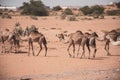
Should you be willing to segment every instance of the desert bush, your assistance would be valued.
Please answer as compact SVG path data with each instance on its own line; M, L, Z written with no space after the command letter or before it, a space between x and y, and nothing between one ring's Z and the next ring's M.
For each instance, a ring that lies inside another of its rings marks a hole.
M80 10L84 13L82 14L86 15L93 13L92 12L91 8L89 6L85 6L79 9Z
M111 16L116 15L120 15L120 10L109 10L111 11L107 11L106 14Z
M7 13L4 13L2 16L2 18L12 19L12 16Z
M45 6L42 2L41 0L30 0L30 2L25 2L22 4L24 5L19 8L22 9L21 15L22 14L29 15L42 16L48 16L48 12Z
M68 8L64 10L62 14L69 15L73 15L73 13L71 9Z
M93 15L94 20L95 19L98 19L99 17L99 15Z
M104 13L104 8L102 6L96 5L95 6L89 7L90 6L85 6L79 9L80 10L82 11L84 15L99 15Z
M52 10L57 11L61 10L63 9L59 6L56 6L52 8L54 9Z
M104 13L104 8L102 6L96 5L91 7L92 13L93 14L100 15Z
M116 5L119 9L120 7L120 2L116 3Z
M67 18L68 21L76 21L76 17L73 15L68 15Z
M100 19L104 19L104 15L100 15L99 18Z
M30 18L34 20L38 20L37 16L30 16Z
M64 20L66 17L66 15L65 14L61 14L60 19Z

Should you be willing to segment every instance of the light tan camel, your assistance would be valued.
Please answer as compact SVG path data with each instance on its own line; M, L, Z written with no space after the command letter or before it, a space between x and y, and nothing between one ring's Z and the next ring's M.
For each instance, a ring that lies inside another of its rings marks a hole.
M69 45L67 49L68 52L70 57L72 56L70 53L69 49L72 45L73 47L73 57L75 57L75 45L78 44L79 48L78 46L77 57L79 54L80 46L82 46L82 51L83 49L81 57L82 58L83 54L85 57L85 44L87 46L89 53L88 59L89 57L90 59L90 47L91 45L94 49L94 53L93 56L95 59L96 50L97 52L96 45L96 41L95 40L97 36L98 38L98 36L95 32L91 34L87 33L83 34L82 31L77 31L74 33L70 34Z
M44 45L45 49L45 56L47 56L47 48L48 50L47 46L47 42L45 36L41 33L37 31L33 31L29 34L28 38L29 36L29 42L28 40L29 46L28 57L30 54L30 48L32 48L33 57L35 54L34 53L34 49L33 42L37 42L39 44L40 48L40 49L37 55L38 56L42 49L42 43Z

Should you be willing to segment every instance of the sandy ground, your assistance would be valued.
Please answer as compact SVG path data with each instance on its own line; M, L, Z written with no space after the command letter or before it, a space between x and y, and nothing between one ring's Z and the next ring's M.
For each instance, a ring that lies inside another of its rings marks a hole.
M111 19L114 17L107 16L103 19L87 20L80 20L81 16L79 19L78 17L78 21L73 21L61 20L58 16L44 17L39 17L38 20L34 20L27 16L15 16L11 19L4 19L0 18L0 29L1 31L5 29L5 28L9 28L11 30L13 29L16 22L18 22L22 25L20 26L25 29L26 26L29 26L34 25L38 27L39 27L39 31L40 31L46 36L48 44L48 52L47 57L44 57L44 47L43 49L39 56L31 56L33 55L27 56L28 46L27 42L22 42L21 44L20 53L12 53L6 54L0 53L0 76L0 80L46 80L120 80L120 46L116 46L110 45L110 51L112 55L110 56L106 56L106 53L104 49L104 42L101 42L97 41L97 51L96 58L94 59L86 59L88 55L88 51L86 49L86 58L84 59L77 58L69 58L67 51L66 51L68 44L64 44L63 42L59 42L55 35L60 32L68 31L67 32L69 33L77 31L75 30L80 30L84 32L88 31L90 29L99 33L103 30L110 30L118 28L120 28L120 18L115 16L116 19ZM36 55L39 49L39 47L36 42L34 45L35 53ZM91 56L92 57L93 50L92 49ZM8 42L5 43L9 46ZM0 52L1 52L1 47L0 48ZM81 49L80 52L81 54ZM0 44L1 45L1 41Z

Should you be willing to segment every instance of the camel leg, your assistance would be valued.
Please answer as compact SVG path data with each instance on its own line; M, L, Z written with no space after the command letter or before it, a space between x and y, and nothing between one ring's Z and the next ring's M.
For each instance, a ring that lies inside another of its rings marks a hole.
M2 52L1 50L2 53L6 52L5 49L5 45L6 44L2 43Z
M87 45L87 50L88 48L89 54L88 59L90 59L90 47L91 46Z
M47 44L44 44L45 50L45 56L47 56L47 49L48 49L46 45Z
M42 49L42 45L40 43L39 46L40 44L40 49L37 55L38 56Z
M97 50L95 46L94 51L93 58L95 58L96 52Z
M85 47L83 45L82 50L83 50L82 54L80 58L82 59L83 54L85 57Z
M75 43L73 43L73 58L75 58Z
M72 45L72 41L70 44L69 42L69 45L67 49L68 53L69 53L69 57L73 56L71 55L69 49Z
M30 42L27 44L29 44L28 55L29 57L30 53Z
M30 53L31 41L29 39L28 45L29 43L28 55L29 57Z
M31 44L33 56L36 55L34 53L33 42L31 42Z
M77 57L78 57L80 48L80 44L79 44L77 53Z
M109 50L109 43L111 43L107 40L105 44L105 50L107 53L107 55L110 55Z

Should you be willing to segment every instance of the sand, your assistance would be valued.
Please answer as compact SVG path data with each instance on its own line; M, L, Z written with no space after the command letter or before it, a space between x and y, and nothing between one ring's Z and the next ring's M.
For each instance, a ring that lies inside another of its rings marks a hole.
M38 20L34 20L32 19L28 16L13 16L12 19L4 19L0 18L0 31L2 31L6 28L10 29L11 32L14 27L16 22L19 22L21 27L24 29L28 26L34 25L38 27L40 32L42 32L46 37L48 44L47 43L48 48L48 52L47 57L44 57L44 47L43 49L39 56L32 56L34 55L27 56L28 47L28 43L26 42L22 42L21 45L22 46L20 49L21 53L10 53L8 54L0 53L0 76L0 80L20 80L24 79L35 80L120 80L120 46L114 46L110 44L110 50L111 56L107 56L105 51L104 48L104 42L97 41L97 51L96 58L94 59L86 59L88 55L88 51L86 49L86 58L84 59L79 59L80 55L76 58L69 58L69 56L67 52L67 48L68 44L64 44L63 42L59 42L58 38L56 36L58 33L66 31L68 33L75 32L76 30L80 30L84 32L85 32L91 29L91 30L96 32L99 33L103 30L109 31L113 29L120 28L120 18L116 16L109 16L105 16L105 19L84 20L80 20L80 19L85 16L79 17L77 21L73 21L61 20L59 16L39 17L38 16ZM37 54L39 47L37 43L34 43L35 54ZM93 51L92 49L91 56L92 58ZM6 42L6 43L9 47L9 43ZM113 20L113 17L117 18ZM83 50L80 50L80 54L81 52ZM0 52L1 52L1 47L0 48ZM69 49L72 50L72 49L73 48ZM0 44L1 45L1 41Z

